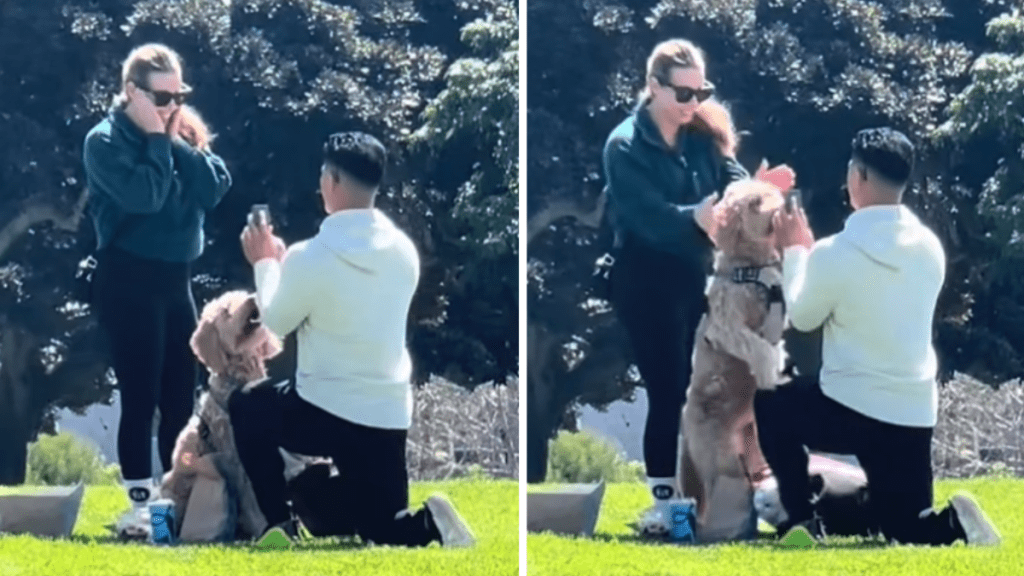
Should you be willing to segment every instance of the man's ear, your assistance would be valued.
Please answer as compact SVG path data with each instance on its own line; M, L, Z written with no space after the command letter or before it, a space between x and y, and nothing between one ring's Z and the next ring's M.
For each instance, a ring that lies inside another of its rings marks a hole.
M860 176L861 182L867 182L869 179L869 171L868 167L861 163L855 163L855 166Z

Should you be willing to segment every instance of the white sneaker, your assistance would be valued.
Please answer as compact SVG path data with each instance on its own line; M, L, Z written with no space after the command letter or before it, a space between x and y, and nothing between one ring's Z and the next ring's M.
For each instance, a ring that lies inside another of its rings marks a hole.
M151 481L147 486L128 489L129 496L130 510L121 516L116 525L116 533L121 539L132 540L138 540L149 539L152 532L151 517L149 510L149 504L160 498L160 486ZM136 503L135 498L141 498L145 494L133 494L134 491L140 490L140 488L148 491L148 499L140 505Z
M116 525L116 532L119 538L126 540L148 540L152 530L150 513L147 506L137 507L133 505L131 510L121 516Z
M426 505L440 534L442 546L448 548L467 548L475 545L476 539L466 522L459 514L447 498L442 495L434 495L426 500Z
M665 538L669 535L670 529L670 520L668 504L667 502L663 505L656 503L642 513L637 525L641 535L651 538Z
M950 500L950 504L953 508L957 519L965 533L966 540L969 545L988 546L1000 545L1001 537L994 525L977 503L970 495L961 493L953 496Z

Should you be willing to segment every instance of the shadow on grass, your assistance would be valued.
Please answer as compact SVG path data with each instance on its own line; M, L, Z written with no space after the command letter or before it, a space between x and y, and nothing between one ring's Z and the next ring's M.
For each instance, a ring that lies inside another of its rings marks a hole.
M279 550L262 550L256 547L253 542L242 540L226 543L215 542L195 543L180 543L172 545L159 545L151 544L143 540L123 540L116 536L114 524L103 526L109 530L108 534L98 535L92 535L72 534L68 540L71 542L90 545L119 545L124 546L135 545L156 548L180 548L185 547L195 549L211 548L224 549L249 550L262 553L267 552L279 552ZM307 536L302 538L287 551L318 551L322 552L347 550L359 550L367 547L358 537L315 537Z
M755 539L741 542L734 542L711 544L678 543L670 540L647 537L635 532L627 534L617 534L597 532L589 539L596 542L602 542L612 544L633 544L657 547L669 547L701 549L708 549L720 546L737 546L744 545L753 549L760 549L786 551L801 551L801 549L790 549L779 547L774 533L759 533ZM846 550L868 550L886 548L888 544L879 538L843 537L833 537L811 549ZM577 537L582 540L587 538Z

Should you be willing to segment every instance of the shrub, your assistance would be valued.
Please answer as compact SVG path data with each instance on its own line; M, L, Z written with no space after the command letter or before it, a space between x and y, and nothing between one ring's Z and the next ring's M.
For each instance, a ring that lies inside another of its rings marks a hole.
M1019 380L1006 382L996 387L989 386L960 373L939 388L938 420L933 432L932 455L933 474L937 477L965 478L981 475L1007 475L1024 476L1024 385Z
M611 482L637 481L642 479L644 472L642 464L625 460L617 448L608 440L586 431L575 433L560 431L550 446L547 477L548 482L588 483L603 480Z
M478 386L471 391L448 381L436 377L415 389L413 422L408 434L407 451L407 464L410 480L416 481L482 477L517 478L519 467L519 390L517 377L510 377L504 385L487 384Z
M110 484L117 483L120 473L117 465L105 466L98 450L92 443L68 433L61 433L57 435L41 435L38 440L29 446L26 476L26 483L34 485L71 485L80 481L87 484Z

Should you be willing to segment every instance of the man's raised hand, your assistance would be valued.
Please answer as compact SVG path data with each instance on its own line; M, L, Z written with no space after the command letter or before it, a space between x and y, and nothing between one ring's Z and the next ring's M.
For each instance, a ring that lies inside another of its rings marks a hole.
M274 235L272 225L250 222L243 230L240 238L244 254L248 262L252 265L265 258L272 258L278 261L283 259L286 249L282 240Z
M806 215L802 207L790 212L783 210L778 210L773 219L779 248L783 249L794 246L802 246L809 250L813 247L815 240L807 221Z

